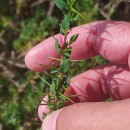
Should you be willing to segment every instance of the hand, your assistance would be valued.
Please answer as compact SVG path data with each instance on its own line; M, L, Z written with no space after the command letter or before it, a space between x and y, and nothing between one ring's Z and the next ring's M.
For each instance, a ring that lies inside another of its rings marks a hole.
M87 71L79 75L72 78L70 83L69 90L72 94L82 95L76 99L77 103L73 105L68 106L54 112L46 117L42 125L42 130L130 130L130 68L130 23L124 22L100 21L73 28L69 35L69 37L75 34L79 34L79 36L75 43L72 44L72 53L71 58L76 60L89 58L98 55L100 55L111 62L113 64L106 65L102 65ZM41 71L47 69L37 64L43 64L49 66L52 64L52 60L43 57L48 56L55 57L59 58L59 55L55 52L54 45L54 41L53 37L52 37L45 40L30 50L27 54L25 58L25 62L27 66L30 70L37 71ZM40 105L38 111L39 116L42 121L42 112L49 112L47 106ZM62 43L63 35L59 34L55 36L59 40L60 44L64 44ZM118 101L108 102L102 102L110 97ZM47 97L44 98L47 100Z

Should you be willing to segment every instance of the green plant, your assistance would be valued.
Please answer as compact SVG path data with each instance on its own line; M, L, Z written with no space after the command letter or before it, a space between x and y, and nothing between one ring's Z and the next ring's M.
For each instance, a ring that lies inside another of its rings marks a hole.
M40 77L49 87L49 91L47 92L48 100L49 101L43 101L46 103L42 105L48 105L50 109L50 113L51 112L58 109L63 107L69 101L73 103L74 103L71 98L72 98L78 95L71 95L68 90L67 87L69 86L71 77L71 68L70 64L71 60L70 61L71 51L71 44L72 44L77 40L78 36L78 34L74 34L73 37L72 35L69 41L67 41L67 37L71 29L71 24L77 21L77 20L79 16L85 19L77 10L78 4L76 0L65 0L67 1L59 0L54 0L54 2L58 8L62 11L63 17L63 19L60 24L60 32L63 36L64 37L63 44L61 47L58 40L54 36L55 42L55 49L57 53L61 56L61 59L59 59L51 57L46 57L55 61L51 64L51 70L49 75L51 79L51 83L47 82L45 79ZM63 94L66 92L67 94L68 92L67 96ZM54 65L58 63L59 64L58 66Z

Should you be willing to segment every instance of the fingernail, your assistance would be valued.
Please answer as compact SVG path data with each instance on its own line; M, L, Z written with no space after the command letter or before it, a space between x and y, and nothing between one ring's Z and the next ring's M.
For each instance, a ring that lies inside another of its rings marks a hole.
M47 105L39 105L38 110L38 115L41 121L43 121L43 113L44 113L48 114L50 110ZM48 101L48 96L45 96L41 102L41 104L45 104L44 100L45 101Z
M56 130L56 122L58 117L60 113L63 109L64 108L57 110L53 112L45 118L42 124L42 130Z

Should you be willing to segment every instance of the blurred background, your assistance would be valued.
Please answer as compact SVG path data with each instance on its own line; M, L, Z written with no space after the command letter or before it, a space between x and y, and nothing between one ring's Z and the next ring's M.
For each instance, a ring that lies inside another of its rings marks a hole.
M37 116L37 108L40 101L43 96L42 92L46 91L45 90L45 84L38 78L38 74L27 69L24 63L24 58L27 51L32 47L44 39L50 36L59 32L59 22L62 18L62 14L54 5L53 1L45 0L0 0L0 130L40 130L41 123ZM117 20L130 21L130 0L79 0L79 12L86 18L88 22L99 20ZM107 61L98 56L91 59L84 61L76 63L72 63L73 68L75 68L74 75L82 72L94 66L107 62ZM84 20L79 18L79 20L76 25L85 24Z

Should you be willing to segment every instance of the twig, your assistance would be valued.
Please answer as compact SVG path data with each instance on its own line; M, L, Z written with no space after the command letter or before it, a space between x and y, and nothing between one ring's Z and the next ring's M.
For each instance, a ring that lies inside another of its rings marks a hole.
M15 74L10 71L7 67L2 64L0 64L0 68L4 69L3 70L3 74L2 71L0 74L7 78L7 77L10 78L14 78Z
M2 64L0 64L0 68L4 69L3 70L3 73L0 73L0 75L1 75L6 78L8 78L8 82L9 81L15 86L18 88L18 89L20 93L23 89L24 88L27 86L27 83L21 84L17 82L17 81L13 79L15 76L15 74L13 73L6 67Z
M2 123L0 123L0 130L2 130Z
M97 11L98 9L100 13L108 20L110 20L112 15L115 11L121 2L125 0L110 0L110 2L102 8L99 6L99 2L97 2L95 6L97 9ZM108 12L104 11L107 10L108 10Z
M39 0L31 4L31 7L34 7L45 2L46 1L48 0Z
M19 63L18 63L14 61L9 60L8 62L7 60L7 63L16 67L21 68L26 68L25 64Z
M47 13L47 16L51 16L55 5L53 1L50 1L49 5L49 9Z

